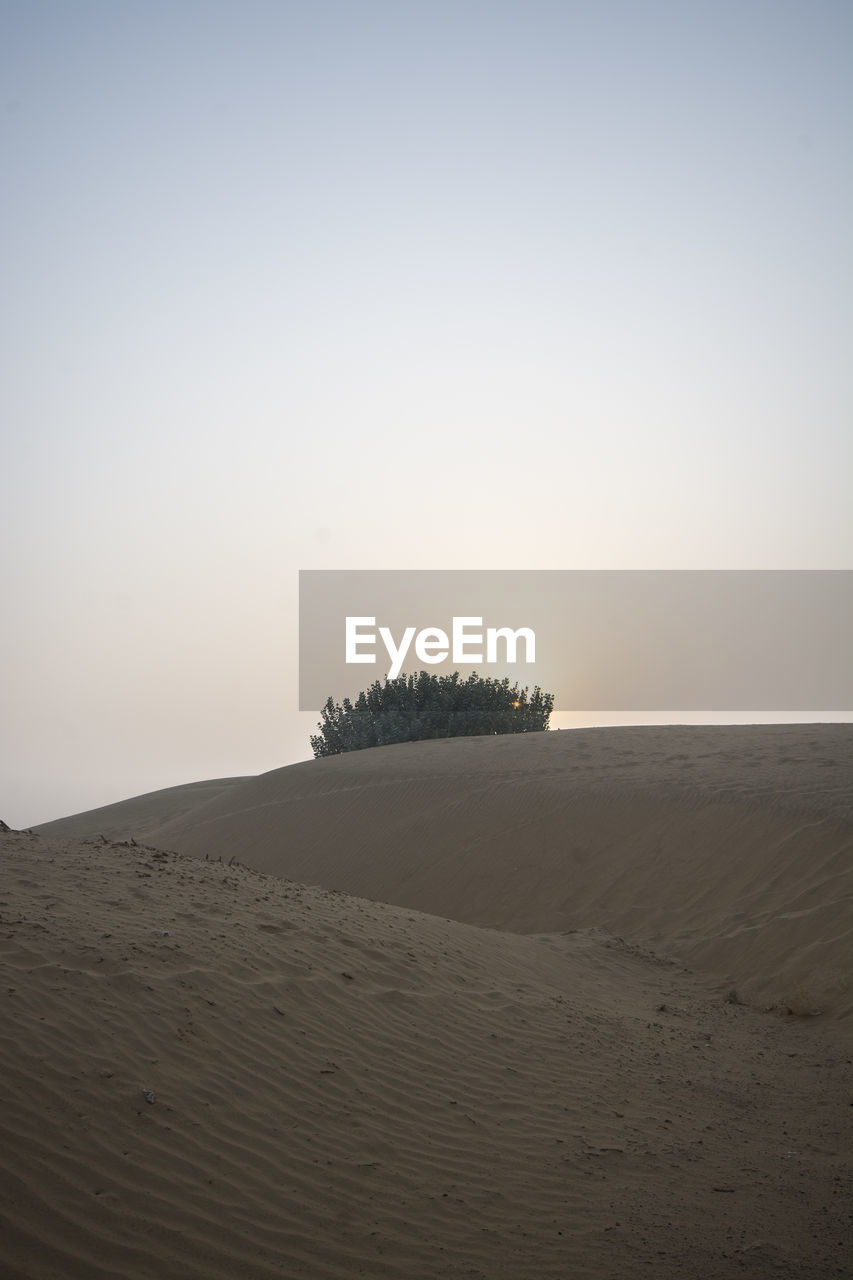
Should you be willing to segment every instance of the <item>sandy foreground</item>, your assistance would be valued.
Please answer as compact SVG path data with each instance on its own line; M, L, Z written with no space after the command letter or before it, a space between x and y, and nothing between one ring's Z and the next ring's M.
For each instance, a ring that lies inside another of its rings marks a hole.
M164 791L21 833L0 832L0 948L4 1015L0 1024L0 1277L212 1280L260 1277L567 1278L831 1277L851 1274L853 835L851 725L608 729L412 744Z

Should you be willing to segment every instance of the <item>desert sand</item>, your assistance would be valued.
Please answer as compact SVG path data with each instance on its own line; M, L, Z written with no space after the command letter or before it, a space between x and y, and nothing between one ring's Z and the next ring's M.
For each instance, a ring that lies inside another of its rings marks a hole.
M168 822L181 818L204 803L221 796L248 779L244 777L237 777L203 781L166 788L47 823L36 828L41 832L73 837L88 836L94 833L119 841L128 839L128 832L138 839Z
M851 936L853 729L851 725L607 729L407 744L154 794L21 833L0 832L0 928L5 1016L0 1027L0 1275L10 1280L390 1277L516 1280L847 1276L851 1259Z

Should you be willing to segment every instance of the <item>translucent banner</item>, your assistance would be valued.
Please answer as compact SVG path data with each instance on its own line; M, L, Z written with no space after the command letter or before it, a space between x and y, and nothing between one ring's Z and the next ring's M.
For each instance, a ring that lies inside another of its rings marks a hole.
M328 698L352 698L377 680L423 670L498 678L553 693L558 711L706 711L841 712L853 709L853 571L304 571L300 573L299 710L319 711Z

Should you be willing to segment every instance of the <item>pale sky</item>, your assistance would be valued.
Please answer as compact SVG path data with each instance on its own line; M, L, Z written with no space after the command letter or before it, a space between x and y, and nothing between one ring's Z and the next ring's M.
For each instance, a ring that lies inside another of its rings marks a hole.
M309 757L316 716L297 712L297 574L299 569L844 568L853 567L853 270L853 7L845 0L604 0L428 0L0 0L0 372L2 603L0 642L0 818L20 827L166 785L260 771Z

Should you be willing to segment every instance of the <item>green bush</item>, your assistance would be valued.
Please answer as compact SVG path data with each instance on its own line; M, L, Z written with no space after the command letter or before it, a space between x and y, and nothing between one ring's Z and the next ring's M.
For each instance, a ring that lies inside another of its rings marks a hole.
M473 674L463 681L458 672L442 677L423 671L413 675L401 675L392 680L377 681L352 702L347 698L337 705L330 696L322 711L317 734L310 737L315 758L376 746L424 739L544 731L553 708L553 694L542 694L538 686L530 694L509 683L509 679L498 680L484 679Z

